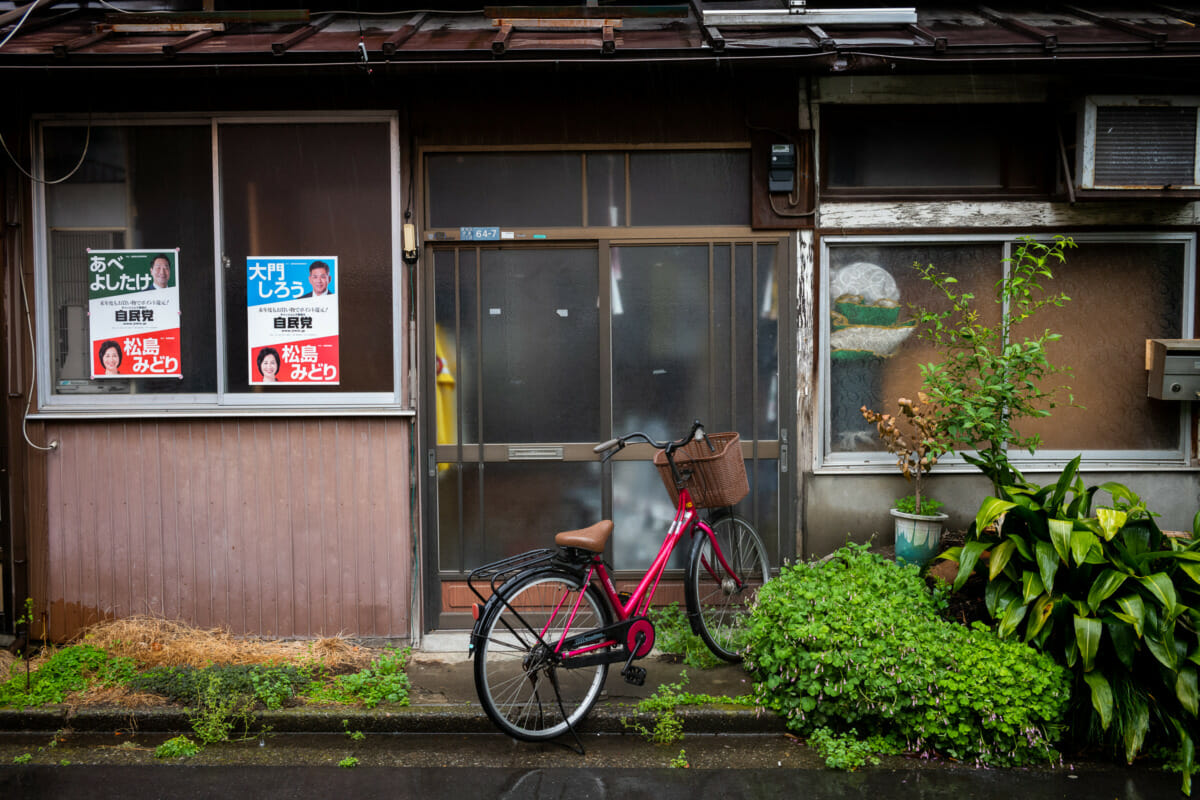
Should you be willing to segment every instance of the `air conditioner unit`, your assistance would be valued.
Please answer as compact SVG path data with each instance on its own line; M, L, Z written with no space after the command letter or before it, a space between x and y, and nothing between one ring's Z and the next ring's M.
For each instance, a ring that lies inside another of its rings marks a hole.
M1080 118L1079 147L1077 153L1076 186L1082 190L1127 191L1131 190L1182 191L1200 191L1200 96L1086 96Z

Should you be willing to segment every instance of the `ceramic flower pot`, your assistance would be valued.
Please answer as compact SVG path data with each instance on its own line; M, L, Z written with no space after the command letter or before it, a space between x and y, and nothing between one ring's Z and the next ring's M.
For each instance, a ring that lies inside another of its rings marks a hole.
M947 514L924 515L905 513L893 508L889 511L895 519L895 552L897 561L923 566L938 554L943 523L948 518Z

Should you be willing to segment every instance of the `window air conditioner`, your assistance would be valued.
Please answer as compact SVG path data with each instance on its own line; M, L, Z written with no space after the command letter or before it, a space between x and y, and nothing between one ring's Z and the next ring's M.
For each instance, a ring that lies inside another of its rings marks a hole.
M1080 121L1081 126L1076 174L1077 188L1085 190L1200 190L1200 126L1198 122L1199 96L1090 96L1085 99Z

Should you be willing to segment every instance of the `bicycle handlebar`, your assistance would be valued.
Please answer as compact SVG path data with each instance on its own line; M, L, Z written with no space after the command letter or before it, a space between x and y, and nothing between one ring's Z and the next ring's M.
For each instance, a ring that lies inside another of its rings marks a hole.
M606 461L626 446L631 441L642 441L658 449L667 451L668 455L677 449L686 445L690 440L707 441L702 424L699 420L695 420L687 434L679 440L660 442L655 440L644 432L634 432L596 445L593 450L596 454L605 453L603 460ZM714 447L709 442L710 450Z

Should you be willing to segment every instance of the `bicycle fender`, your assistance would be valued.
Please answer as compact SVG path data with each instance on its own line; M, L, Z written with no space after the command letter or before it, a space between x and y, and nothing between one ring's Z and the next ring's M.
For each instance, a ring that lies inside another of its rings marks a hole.
M472 658L477 650L477 644L482 635L481 630L485 621L490 619L491 615L498 612L497 607L502 607L504 603L503 597L510 593L513 586L519 582L533 575L552 575L567 578L579 585L583 584L586 574L581 570L575 570L565 566L554 566L520 573L506 581L485 603L473 625L468 646L468 656Z

